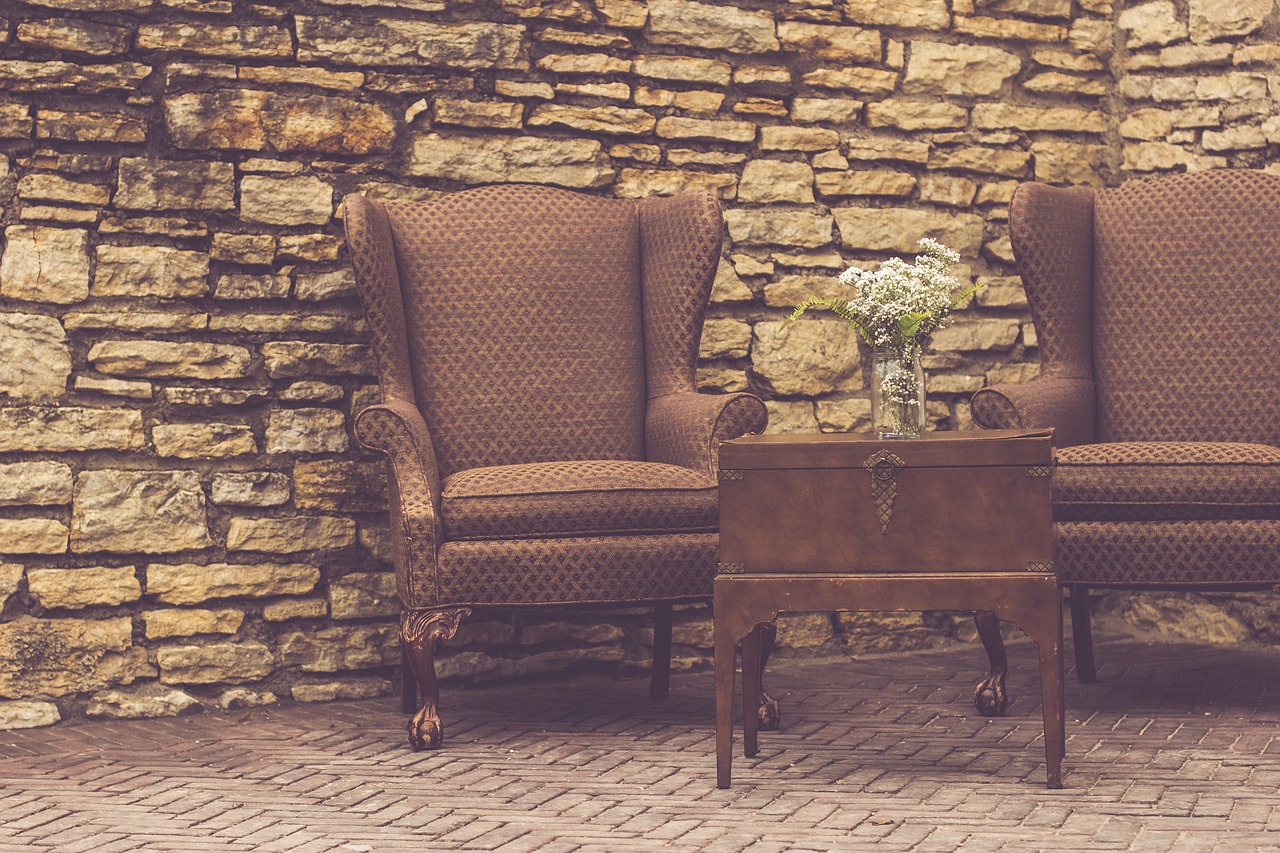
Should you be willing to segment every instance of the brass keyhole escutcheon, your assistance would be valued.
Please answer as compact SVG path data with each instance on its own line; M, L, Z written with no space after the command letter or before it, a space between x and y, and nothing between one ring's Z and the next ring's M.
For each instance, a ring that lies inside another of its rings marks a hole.
M888 535L888 529L892 516L897 495L896 471L904 465L902 459L882 448L862 463L871 475L871 495L881 526L881 535Z

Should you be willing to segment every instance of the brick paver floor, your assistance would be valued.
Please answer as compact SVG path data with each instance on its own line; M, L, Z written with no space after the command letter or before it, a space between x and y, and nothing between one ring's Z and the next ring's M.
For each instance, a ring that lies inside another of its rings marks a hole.
M288 707L162 720L94 723L0 734L0 851L329 851L466 850L625 851L1010 850L1280 850L1280 695L1268 688L1280 658L1252 650L1114 639L1100 643L1100 681L1083 687L1068 675L1065 789L1045 789L1035 656L1029 643L1011 644L1013 704L1004 718L985 719L974 714L969 694L984 659L977 648L837 662L778 661L768 682L784 697L784 730L763 734L759 757L744 760L737 740L732 789L715 789L711 673L676 675L668 703L650 703L645 680L586 676L506 686L446 690L446 747L434 753L409 752L396 703L391 699Z

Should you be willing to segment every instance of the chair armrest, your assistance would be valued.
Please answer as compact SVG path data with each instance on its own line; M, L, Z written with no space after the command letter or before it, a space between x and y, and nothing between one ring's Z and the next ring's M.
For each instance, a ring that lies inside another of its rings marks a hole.
M694 392L680 392L649 399L646 421L646 448L648 461L667 463L705 472L713 481L717 476L719 443L745 434L762 432L767 422L767 410L760 399L749 393L717 394L701 394Z
M442 536L440 521L440 477L430 433L425 420L415 405L403 400L392 400L365 408L355 419L355 434L363 447L382 452L388 458L392 547L397 575L398 590L406 607L422 607L439 603L439 582L436 555Z
M1095 411L1095 384L1092 380L1055 377L1042 377L1028 383L1017 385L997 385L977 391L970 402L974 422L986 429L1033 428L1053 427L1055 431L1055 446L1062 447L1092 443L1095 439L1094 423Z

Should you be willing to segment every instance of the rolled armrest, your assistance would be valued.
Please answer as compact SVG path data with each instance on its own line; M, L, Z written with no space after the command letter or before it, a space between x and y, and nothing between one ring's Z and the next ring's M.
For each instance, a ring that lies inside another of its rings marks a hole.
M355 419L355 434L363 446L383 453L388 457L393 552L395 559L399 592L405 604L411 607L429 606L439 601L439 583L436 554L442 535L439 510L440 494L440 476L428 427L416 405L403 400L391 400L386 403L367 407Z
M681 466L704 472L714 480L716 475L720 442L749 433L762 432L767 422L767 410L760 399L749 393L737 393L724 395L678 392L649 400L646 422L646 447L648 460Z
M977 391L970 402L974 422L985 429L1037 428L1054 427L1056 447L1064 447L1094 442L1095 386L1093 380L1056 377L1043 377L1021 385L997 385Z

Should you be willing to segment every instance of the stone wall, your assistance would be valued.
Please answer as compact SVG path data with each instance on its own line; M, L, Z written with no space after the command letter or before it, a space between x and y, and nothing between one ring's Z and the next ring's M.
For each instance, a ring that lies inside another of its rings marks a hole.
M1037 345L1006 235L1006 203L1019 180L1115 185L1131 174L1225 165L1276 168L1276 19L1270 1L1160 0L1124 8L1106 0L741 0L740 4L664 0L25 0L0 3L0 543L0 728L86 716L133 716L387 692L397 660L380 463L355 445L350 416L376 397L364 326L343 251L336 204L347 191L412 200L491 181L529 181L627 197L707 187L724 199L728 236L703 342L699 381L707 390L753 389L768 401L774 431L859 430L869 425L863 356L841 323L820 318L777 331L789 307L810 293L830 292L839 269L913 251L919 236L935 236L963 252L965 273L988 283L928 356L931 423L940 428L968 427L967 395L986 383L1035 377ZM468 621L440 668L450 678L483 678L554 670L581 663L640 669L649 656L645 613L571 614ZM784 624L783 651L860 652L924 646L965 632L963 621L933 614L893 617L803 615ZM684 609L676 627L677 666L706 666L712 634L703 608Z

